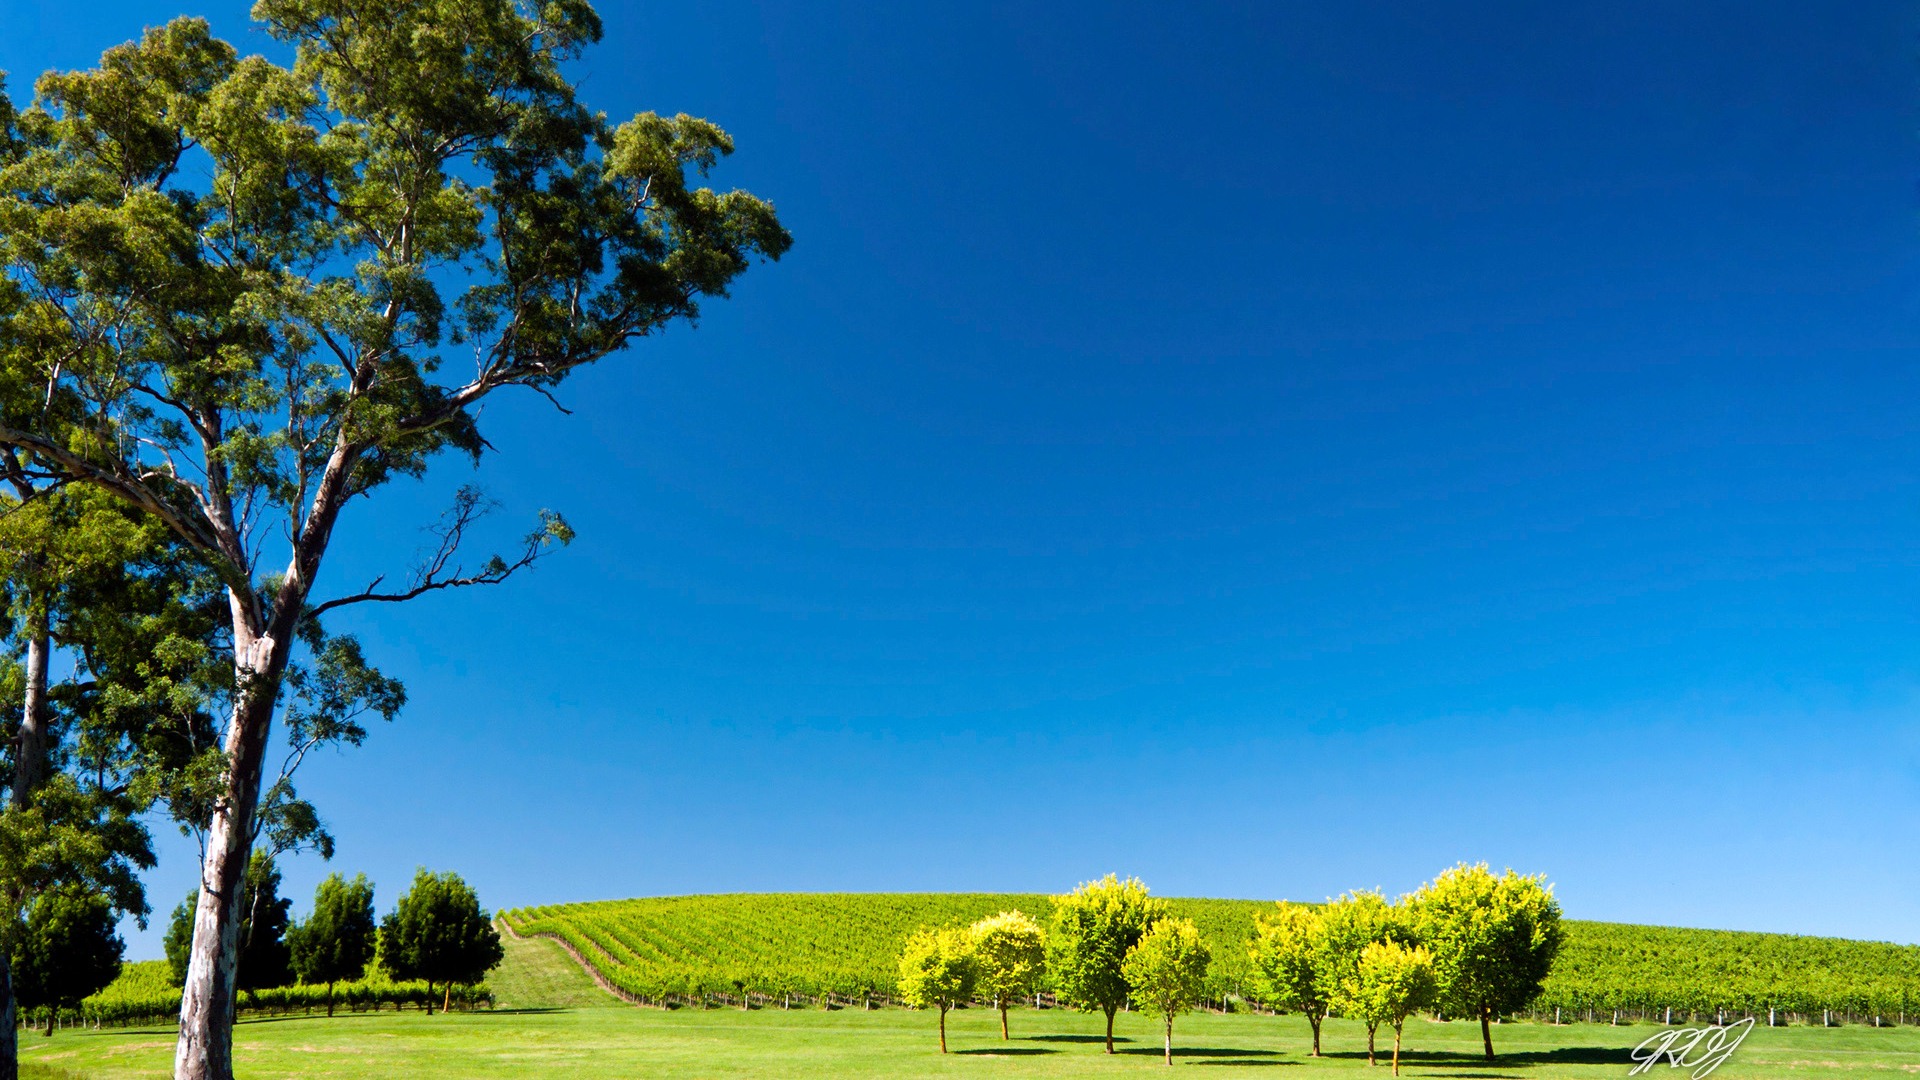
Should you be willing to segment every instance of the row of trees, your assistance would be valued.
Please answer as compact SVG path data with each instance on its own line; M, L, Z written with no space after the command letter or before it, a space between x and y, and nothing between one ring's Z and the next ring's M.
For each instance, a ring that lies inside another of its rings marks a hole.
M1486 1056L1492 1060L1491 1020L1524 1007L1538 993L1564 940L1559 907L1544 879L1461 864L1395 903L1376 892L1355 891L1319 906L1283 902L1259 921L1249 949L1257 999L1275 1008L1305 1014L1312 1028L1313 1055L1321 1055L1321 1023L1330 1012L1358 1020L1367 1027L1369 1064L1375 1059L1375 1035L1382 1023L1394 1030L1393 1068L1397 1075L1405 1019L1424 1007L1480 1019ZM905 1004L939 1010L941 1052L946 1052L946 1013L955 1006L986 996L1000 1009L1003 1040L1008 1037L1007 1006L1030 995L1048 974L1058 997L1071 1005L1105 1013L1105 1052L1112 1053L1116 1013L1133 1002L1163 1020L1165 1059L1170 1065L1173 1020L1204 1000L1211 951L1192 921L1174 916L1139 880L1108 876L1055 899L1049 931L1021 912L1002 912L966 927L924 928L909 939L900 958L899 995Z
M1370 1060L1379 1023L1391 1023L1396 1030L1396 1057L1401 1021L1415 1009L1431 1006L1453 1016L1478 1019L1487 1060L1494 1058L1490 1024L1495 1018L1524 1008L1540 991L1565 940L1559 905L1542 877L1491 873L1485 864L1461 865L1440 873L1432 882L1392 903L1376 891L1354 891L1318 907L1284 903L1257 924L1251 955L1258 995L1271 1006L1304 1013L1313 1029L1313 1054L1320 1054L1320 1023L1329 1012L1361 1020L1368 1027ZM1393 983L1425 992L1405 1001L1380 989L1391 973ZM1396 997L1395 1010L1382 1005L1387 996ZM1371 974L1362 964L1373 950Z
M450 452L476 460L487 447L478 410L509 387L550 400L569 374L695 315L759 258L779 258L791 241L765 200L701 186L733 141L709 121L644 113L618 124L580 102L562 66L601 37L601 20L585 0L533 4L517 0L259 0L252 13L291 62L244 56L200 19L178 18L104 54L90 70L44 73L20 105L0 87L0 493L0 709L6 713L0 819L0 1080L17 1075L15 987L39 995L39 970L17 967L32 933L149 911L137 876L154 862L142 815L160 811L197 836L203 860L189 927L174 1072L178 1080L228 1080L244 920L265 924L246 899L254 853L331 847L316 813L293 794L292 772L315 746L363 740L365 717L393 718L405 694L322 621L339 609L506 581L573 535L550 511L500 554L474 559L469 545L491 503L464 487L429 532L422 561L340 589L321 579L350 507ZM290 743L276 772L275 729Z
M249 869L247 915L242 924L238 983L242 990L259 991L293 985L324 986L327 1014L334 1015L333 985L360 980L372 969L395 982L426 982L429 993L439 986L444 1008L452 1003L455 987L479 984L504 955L500 937L474 891L456 874L419 871L410 889L384 918L376 922L372 886L362 874L350 880L334 873L318 885L311 914L301 922L289 923L290 901L278 897L280 875L269 859L257 855ZM49 1035L59 1009L71 1010L112 983L121 970L123 947L109 903L100 897L59 890L36 900L13 938L12 972L20 1009L44 1012ZM173 986L184 984L196 897L190 896L175 911L164 943Z
M479 984L505 955L500 936L474 891L457 874L420 871L394 909L376 923L373 888L363 873L349 880L336 872L317 885L312 911L302 922L289 923L290 901L278 898L279 875L269 860L257 855L250 866L236 984L245 991L299 984L327 987L326 1014L333 1016L333 985L360 980L372 968L395 982L420 981L443 988L443 1007L450 1007L454 986ZM164 945L175 986L185 982L196 897L190 896L175 911Z

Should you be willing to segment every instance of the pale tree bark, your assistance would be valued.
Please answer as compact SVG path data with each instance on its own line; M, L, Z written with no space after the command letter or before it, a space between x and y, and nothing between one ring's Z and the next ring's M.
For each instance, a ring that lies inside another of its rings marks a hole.
M16 738L17 756L11 788L12 803L19 807L26 806L32 791L46 780L50 738L47 702L48 671L51 648L46 612L39 610L30 615L26 635L25 677L24 698L20 727ZM30 603L30 609L40 606Z
M212 812L208 828L187 973L182 993L181 1015L174 1070L176 1080L232 1080L232 1031L236 1008L237 932L271 723L281 679L291 654L293 622L305 597L298 563L276 597L276 617L263 633L256 630L254 605L230 589L238 689L224 749L228 767L226 790Z
M1165 1022L1164 1043L1165 1063L1168 1067L1173 1065L1171 1053L1171 1035L1173 1023L1170 1013L1166 1018Z

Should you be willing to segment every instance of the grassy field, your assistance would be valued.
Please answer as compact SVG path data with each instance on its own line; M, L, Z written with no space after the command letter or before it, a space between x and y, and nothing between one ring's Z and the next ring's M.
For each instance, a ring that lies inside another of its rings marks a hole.
M416 1012L276 1018L243 1022L236 1031L236 1066L245 1080L411 1078L646 1078L935 1077L1027 1078L1160 1075L1158 1026L1145 1017L1123 1014L1117 1025L1122 1053L1110 1058L1099 1051L1100 1018L1061 1010L1016 1010L1013 1041L1002 1043L990 1009L959 1010L948 1021L953 1055L939 1056L933 1015L903 1010L662 1010L627 1007L604 994L552 941L508 939L509 958L492 980L502 1005L497 1011L427 1017ZM1626 1050L1658 1029L1648 1026L1505 1024L1496 1028L1497 1063L1480 1059L1476 1026L1415 1021L1408 1025L1405 1069L1408 1076L1479 1080L1531 1077L1624 1078L1630 1066ZM1328 1021L1324 1060L1309 1059L1306 1023L1297 1017L1195 1014L1177 1021L1176 1064L1271 1069L1292 1078L1332 1072L1365 1076L1364 1030L1351 1023ZM1755 1030L1715 1078L1865 1076L1920 1072L1920 1028L1806 1027ZM173 1043L170 1029L151 1027L22 1037L27 1080L157 1080L167 1075ZM1646 1075L1680 1080L1685 1072L1662 1068Z

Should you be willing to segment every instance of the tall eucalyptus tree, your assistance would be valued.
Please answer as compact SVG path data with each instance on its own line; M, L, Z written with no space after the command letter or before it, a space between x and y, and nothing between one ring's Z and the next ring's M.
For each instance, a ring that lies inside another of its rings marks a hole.
M206 817L205 851L174 1071L179 1078L230 1078L237 906L262 803L270 730L297 655L324 640L317 619L345 605L402 601L447 588L500 582L572 536L564 520L549 512L515 550L468 564L459 552L486 500L464 490L437 526L438 546L399 581L318 594L319 574L346 507L397 477L419 476L442 450L478 457L486 446L475 411L494 392L516 387L547 396L571 373L697 312L759 257L779 258L791 241L765 200L698 186L732 140L704 119L643 114L616 125L580 103L561 65L601 36L599 16L582 0L259 0L253 14L294 56L291 66L240 55L198 19L177 19L105 54L93 70L42 75L32 105L0 118L0 275L8 281L0 381L44 391L49 418L0 417L0 440L50 482L93 486L157 521L206 562L226 590L230 695ZM342 685L366 686L349 662Z

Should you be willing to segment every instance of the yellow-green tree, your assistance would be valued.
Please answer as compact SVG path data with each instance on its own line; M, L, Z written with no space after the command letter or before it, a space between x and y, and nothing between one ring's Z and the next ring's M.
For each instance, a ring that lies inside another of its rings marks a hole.
M969 928L977 971L977 989L991 995L1000 1013L1003 1040L1009 1038L1007 1013L1010 1001L1030 995L1045 967L1046 951L1044 931L1032 918L1018 911L1005 911L978 921Z
M1442 873L1409 898L1417 938L1431 951L1438 987L1438 1001L1450 1015L1479 1017L1487 1060L1495 1058L1489 1029L1493 1017L1524 1008L1539 991L1565 938L1560 908L1543 876L1521 876L1510 869L1496 878L1484 863L1471 866L1463 863Z
M1113 1053L1112 1029L1115 1015L1128 998L1129 984L1121 968L1126 955L1166 913L1165 902L1150 896L1147 887L1135 877L1122 881L1111 873L1099 881L1083 883L1070 894L1053 898L1053 921L1048 940L1048 959L1060 996L1078 1008L1103 1010L1106 1018L1106 1053Z
M1350 1004L1356 1017L1364 1020L1371 1030L1381 1023L1388 1023L1394 1030L1393 1073L1398 1076L1403 1026L1407 1016L1432 1002L1436 991L1436 980L1431 954L1423 947L1385 941L1367 945L1358 961L1352 981L1342 988L1343 1000ZM1370 1039L1369 1064L1375 1063Z
M972 997L977 980L977 967L973 953L973 939L969 932L962 929L923 929L907 941L900 960L898 990L902 1002L917 1008L937 1008L939 1015L940 1045L942 1054L947 1052L945 1018L950 1009Z
M1374 1059L1378 1018L1371 1018L1351 997L1361 959L1371 945L1391 941L1409 944L1414 940L1409 907L1390 903L1377 891L1354 890L1330 901L1319 909L1320 933L1314 955L1317 985L1325 988L1331 1010L1347 1018L1361 1020L1367 1028L1369 1061Z
M1256 935L1250 947L1251 973L1255 991L1260 999L1275 1008L1302 1012L1312 1028L1312 1056L1320 1056L1321 1026L1330 1006L1329 988L1320 979L1323 931L1320 913L1307 905L1281 901L1273 912L1256 918Z
M1205 977L1212 955L1193 922L1184 918L1163 918L1156 922L1124 959L1122 969L1133 997L1146 1010L1161 1016L1164 1021L1165 1063L1171 1067L1171 1036L1174 1017L1189 1010L1205 994Z

